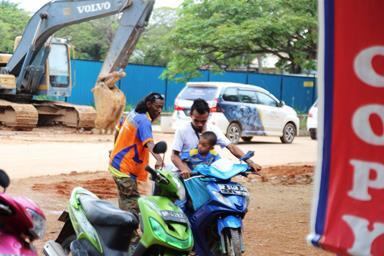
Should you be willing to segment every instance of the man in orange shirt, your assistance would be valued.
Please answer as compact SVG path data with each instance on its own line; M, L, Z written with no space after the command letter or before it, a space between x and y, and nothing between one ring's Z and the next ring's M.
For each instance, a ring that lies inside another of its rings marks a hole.
M154 142L152 132L152 122L160 116L164 103L164 97L158 93L152 93L145 97L143 101L139 102L135 109L128 114L121 127L115 142L114 148L111 153L109 170L111 173L117 186L119 197L119 207L124 210L128 210L137 214L139 211L137 201L140 195L140 186L145 186L148 175L144 168L148 165L150 151L156 159L156 168L160 168L162 163L161 157L157 154L153 153Z

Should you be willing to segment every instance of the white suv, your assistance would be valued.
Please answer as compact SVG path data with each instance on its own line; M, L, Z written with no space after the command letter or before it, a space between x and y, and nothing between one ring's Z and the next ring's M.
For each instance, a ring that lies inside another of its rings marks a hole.
M308 113L307 122L307 129L309 132L311 139L315 140L317 139L317 135L318 117L318 102L317 99L310 109Z
M299 121L296 111L279 100L266 90L260 87L246 84L222 82L189 82L176 98L175 103L173 117L173 130L186 121L190 121L190 108L194 99L201 98L207 101L211 109L210 122L219 127L233 143L238 143L241 137L245 141L251 141L252 137L258 135L279 136L282 143L293 143L294 137L298 135Z

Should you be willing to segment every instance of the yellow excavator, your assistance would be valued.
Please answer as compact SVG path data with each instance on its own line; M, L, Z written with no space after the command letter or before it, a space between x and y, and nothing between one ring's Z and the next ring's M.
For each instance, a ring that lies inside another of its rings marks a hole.
M124 111L113 104L109 104L108 94L104 90L116 90L114 83L126 74L122 70L126 67L129 58L141 34L149 19L155 0L53 0L42 7L31 17L13 54L0 54L0 125L19 130L30 130L39 125L48 124L60 124L71 127L90 129L94 128L97 114L99 119L96 123L106 127L110 126L111 119L111 115L106 113L119 113ZM75 105L59 101L37 100L39 95L59 97L70 97L72 88L69 46L65 40L53 37L54 33L63 27L115 14L119 15L119 26L103 64L94 91L97 111L102 110L103 114L96 113L95 109L90 106ZM118 106L125 105L125 98L119 101ZM100 85L104 91L100 93Z

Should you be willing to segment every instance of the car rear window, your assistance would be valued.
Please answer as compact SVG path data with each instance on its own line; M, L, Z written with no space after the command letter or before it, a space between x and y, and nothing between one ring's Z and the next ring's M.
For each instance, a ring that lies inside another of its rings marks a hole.
M199 87L188 86L178 97L179 99L188 100L194 100L198 98L201 98L207 101L210 101L214 99L216 95L217 89L216 87L205 87L197 86Z

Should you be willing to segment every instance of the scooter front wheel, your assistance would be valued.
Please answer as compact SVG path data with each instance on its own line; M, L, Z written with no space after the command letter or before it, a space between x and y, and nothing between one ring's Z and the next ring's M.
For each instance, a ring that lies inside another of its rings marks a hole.
M223 230L223 232L225 247L226 256L240 256L242 255L241 246L241 234L239 229L228 228Z

